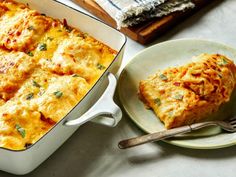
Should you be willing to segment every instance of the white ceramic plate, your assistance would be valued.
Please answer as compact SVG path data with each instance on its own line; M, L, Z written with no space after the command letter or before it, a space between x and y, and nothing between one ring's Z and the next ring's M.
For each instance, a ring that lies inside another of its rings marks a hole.
M190 61L192 57L204 53L208 53L212 54L217 53L222 54L232 59L233 59L236 64L236 49L230 47L223 44L210 41L195 39L184 39L180 40L177 40L161 43L148 48L137 54L132 60L124 69L121 74L118 85L118 89L120 100L124 108L132 120L143 130L148 133L160 131L164 129L163 125L152 111L145 109L144 105L138 98L137 94L139 81L146 78L150 75L155 73L159 69L163 69L172 66L176 66L184 64ZM236 144L236 133L231 133L221 132L220 127L212 127L192 134L189 137L182 139L177 138L169 140L164 140L167 142L178 146L197 149L212 149L230 146ZM236 115L236 108L235 101L231 101L230 107L221 111L218 116L224 116L228 114L230 109L232 114ZM213 135L203 137L198 135Z

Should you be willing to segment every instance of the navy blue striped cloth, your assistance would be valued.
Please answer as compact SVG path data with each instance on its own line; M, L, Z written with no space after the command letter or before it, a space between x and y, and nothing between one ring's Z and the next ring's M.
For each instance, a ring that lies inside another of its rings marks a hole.
M144 21L157 17L161 17L165 15L167 15L176 11L181 11L185 10L189 8L194 8L195 6L192 0L94 0L117 22L117 25L118 28L131 26L136 25Z

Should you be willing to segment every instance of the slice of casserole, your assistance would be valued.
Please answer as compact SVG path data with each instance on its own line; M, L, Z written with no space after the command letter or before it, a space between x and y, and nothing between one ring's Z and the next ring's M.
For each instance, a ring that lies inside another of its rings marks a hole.
M42 37L40 36L45 33L51 25L53 20L50 18L42 15L34 10L29 9L27 5L21 4L16 3L12 1L4 1L0 4L5 11L3 11L0 17L0 26L2 27L0 31L0 45L1 45L10 50L25 51L25 52L33 50L37 45L38 40Z
M14 96L15 92L19 89L25 80L30 77L31 74L36 66L36 60L33 58L22 52L17 52L11 51L11 52L0 49L0 80L1 78L0 85L0 98L6 101L7 101Z
M92 39L92 38L87 37L87 39L83 39L76 37L72 34L70 38L65 40L60 43L51 60L45 59L41 59L40 62L42 68L46 69L58 74L70 74L75 73L84 78L90 83L94 83L103 72L106 67L108 67L111 62L111 58L112 60L115 52L111 49L105 46L101 43Z
M56 123L52 121L43 117L41 113L38 111L33 109L27 104L22 104L20 100L13 100L15 101L10 101L0 107L1 116L0 123L0 143L1 147L3 147L11 149L19 150L27 147L34 143L46 133L46 132Z
M186 125L205 120L207 116L217 111L222 104L228 102L233 91L234 91L236 80L236 67L232 61L224 56L217 54L209 55L211 54L202 54L194 58L193 62L179 67L168 68L162 71L158 71L155 75L151 76L146 80L141 81L139 87L139 92L141 98L147 106L154 110L156 114L164 123L166 128L168 129L181 126Z

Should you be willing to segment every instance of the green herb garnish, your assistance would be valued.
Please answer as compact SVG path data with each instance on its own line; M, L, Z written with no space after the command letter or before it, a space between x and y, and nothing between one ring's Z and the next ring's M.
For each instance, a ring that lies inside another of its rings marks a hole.
M161 104L161 100L159 98L155 98L157 99L154 99L154 103L158 106L162 105Z
M224 66L228 64L228 62L224 59L226 58L221 58L221 61L217 63L219 64L217 65Z
M106 67L99 63L97 64L97 68L100 70L104 70Z
M34 26L30 26L26 29L31 30L35 30Z
M60 30L59 28L58 32L62 32L61 28Z
M34 56L34 55L30 50L27 54L32 57Z
M173 111L169 111L168 114L169 117L173 117Z
M77 74L73 74L72 77L79 77L81 76Z
M168 80L167 76L163 74L161 74L160 73L159 78L164 81Z
M18 124L16 124L15 127L19 133L20 133L23 138L25 138L26 133L24 128L23 128Z
M34 97L34 93L29 93L26 97L27 100L29 100L33 98Z
M55 38L50 37L47 37L47 40L51 41Z
M179 94L177 94L173 97L177 100L183 100L183 95Z
M32 80L33 86L40 88L41 87L37 82L33 80L33 82Z
M46 51L47 49L47 45L44 43L40 44L39 43L38 49L41 51Z
M53 93L53 94L58 98L62 97L63 93L61 91L57 91Z

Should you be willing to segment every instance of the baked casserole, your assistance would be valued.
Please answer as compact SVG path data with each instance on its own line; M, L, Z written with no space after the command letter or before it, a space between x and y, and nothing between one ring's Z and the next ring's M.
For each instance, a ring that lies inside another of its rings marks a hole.
M147 79L140 82L139 89L140 96L148 108L153 109L156 114L164 123L166 128L168 129L201 121L206 120L208 116L218 111L220 106L229 101L235 87L236 81L236 67L233 61L222 55L216 54L201 54L193 59L193 62L177 67L168 68L162 71L159 71L155 74Z
M113 60L117 52L88 35L80 31L69 26L65 20L62 22L30 9L27 5L9 0L0 1L0 35L0 75L1 79L0 86L0 147L3 147L15 150L21 150L33 144L40 138L53 126L65 116L84 96L91 88L104 72Z

